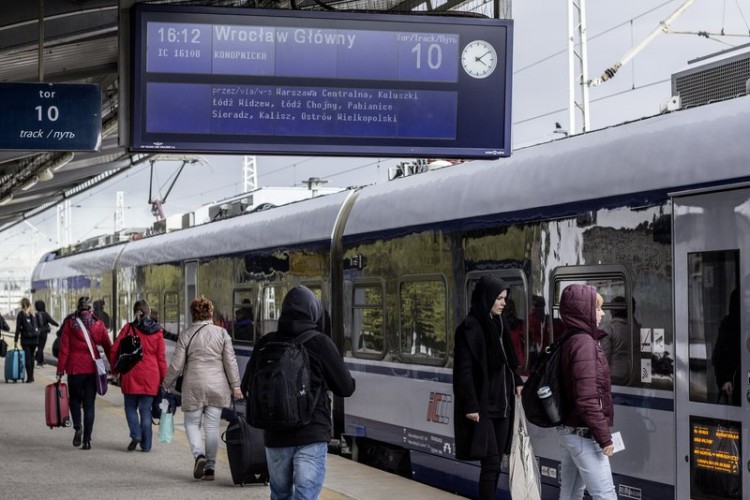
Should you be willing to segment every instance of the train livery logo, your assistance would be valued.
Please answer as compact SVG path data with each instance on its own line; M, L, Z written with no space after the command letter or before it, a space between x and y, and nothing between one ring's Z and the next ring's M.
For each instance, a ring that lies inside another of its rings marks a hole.
M449 408L452 401L452 395L438 392L431 392L430 395L427 412L427 421L445 424L449 424L450 418Z

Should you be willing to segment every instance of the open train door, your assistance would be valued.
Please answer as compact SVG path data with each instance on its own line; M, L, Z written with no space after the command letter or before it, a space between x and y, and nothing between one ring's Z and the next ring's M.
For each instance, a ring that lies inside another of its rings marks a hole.
M675 344L676 354L675 379L676 476L676 499L733 499L750 498L750 427L750 338L748 314L750 310L750 188L746 186L733 189L673 194L674 284ZM654 348L659 341L651 335L641 342Z

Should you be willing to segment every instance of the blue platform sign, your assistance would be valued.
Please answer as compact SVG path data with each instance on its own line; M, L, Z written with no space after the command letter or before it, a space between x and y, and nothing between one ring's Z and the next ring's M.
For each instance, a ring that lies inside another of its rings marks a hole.
M47 151L90 151L99 150L101 145L101 91L99 85L89 84L13 83L0 83L0 150Z

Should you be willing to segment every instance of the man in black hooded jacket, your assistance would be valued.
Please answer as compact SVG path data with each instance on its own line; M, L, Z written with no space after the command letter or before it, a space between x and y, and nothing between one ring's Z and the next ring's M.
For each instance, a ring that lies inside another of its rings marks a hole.
M291 289L284 298L277 331L262 337L255 346L241 385L242 392L247 396L258 353L269 340L285 340L289 341L311 330L319 331L304 343L310 360L311 391L320 391L310 423L299 428L280 430L264 430L264 436L270 479L271 499L285 498L306 499L317 499L320 494L325 476L327 447L330 440L331 418L331 403L326 391L331 390L336 396L345 397L352 395L355 389L355 381L352 377L333 341L317 329L323 313L323 307L319 299L307 287L300 285Z

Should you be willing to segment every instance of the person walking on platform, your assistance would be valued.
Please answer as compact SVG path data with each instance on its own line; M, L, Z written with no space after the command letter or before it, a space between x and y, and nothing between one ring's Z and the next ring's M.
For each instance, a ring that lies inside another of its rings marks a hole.
M16 330L14 340L14 344L17 346L20 336L21 346L25 354L26 383L34 382L34 363L36 351L39 343L39 331L34 316L31 312L31 304L29 299L25 297L20 300L21 309L18 313L16 319Z
M111 353L112 344L107 330L102 321L95 317L91 311L90 297L84 296L78 299L76 311L64 319L61 329L57 373L58 380L67 373L69 390L70 410L74 428L73 446L77 447L82 445L82 449L91 449L92 432L95 418L96 384L96 367L84 335L89 335L94 348L101 346L108 359Z
M319 498L325 476L328 445L331 438L331 402L326 391L330 390L335 396L346 397L352 395L355 389L355 382L331 338L321 332L320 322L325 310L320 301L311 290L299 284L291 289L283 299L277 332L270 333L259 340L253 351L242 381L243 393L248 394L260 353L269 342L293 342L304 335L308 340L301 341L309 356L310 393L317 394L309 423L300 427L281 429L265 429L264 436L270 479L270 500L294 499L299 500L313 500ZM265 398L250 395L248 400L250 405ZM263 412L262 405L258 411Z
M510 289L505 282L491 276L482 276L472 294L470 312L456 330L453 376L453 387L455 400L454 413L454 427L456 447L456 457L460 460L480 460L479 500L494 500L500 475L502 455L510 451L513 417L516 394L520 395L523 383L517 372L518 362L512 342L510 329L504 322L502 315Z
M560 315L565 326L566 339L561 348L560 364L562 386L567 399L572 405L569 414L557 429L559 441L562 448L560 500L581 500L585 487L593 500L617 500L617 495L613 481L609 459L614 450L610 428L613 424L614 413L609 369L606 356L598 342L606 334L597 328L604 315L602 298L591 285L572 284L563 289L560 300Z
M213 480L215 475L215 466L220 437L219 426L222 409L231 406L232 398L241 399L239 371L231 338L225 329L213 324L214 305L210 300L202 296L192 301L190 308L193 325L180 332L171 362L162 385L166 391L174 390L178 377L182 376L182 408L185 415L184 420L185 429L192 453L195 460L193 475L194 479Z
M115 367L121 342L128 336L138 337L142 352L142 358L125 373L120 374L120 387L124 397L124 407L131 440L127 448L128 451L134 451L139 444L142 452L149 452L152 446L152 406L166 375L167 368L165 354L165 347L161 325L150 317L150 307L146 300L138 300L134 306L134 320L123 327L115 341L110 356L110 366Z
M50 315L46 310L46 303L42 300L36 300L34 304L36 321L39 331L39 340L36 358L37 366L44 367L44 348L45 350L48 335L51 331L50 325L59 326L59 325Z

